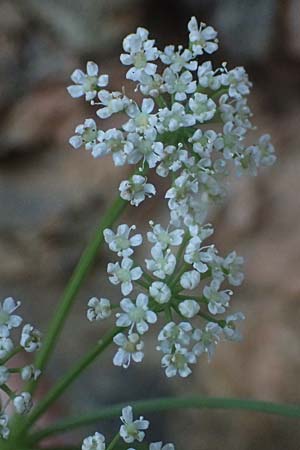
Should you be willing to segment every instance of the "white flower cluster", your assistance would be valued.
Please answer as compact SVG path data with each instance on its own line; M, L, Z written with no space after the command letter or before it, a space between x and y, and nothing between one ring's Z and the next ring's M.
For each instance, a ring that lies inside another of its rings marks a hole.
M88 303L87 317L91 322L111 317L112 309L116 310L116 325L120 330L113 339L118 348L113 360L115 365L127 368L131 361L140 362L144 359L144 344L143 337L152 324L156 323L159 315L165 317L165 323L158 335L157 349L163 353L161 364L168 377L178 375L185 377L191 373L190 364L194 364L201 354L206 353L210 359L213 355L216 345L221 339L240 340L240 334L234 323L244 318L243 314L226 315L231 301L232 291L221 287L224 282L233 286L239 286L243 280L241 269L243 259L233 252L224 258L219 255L214 245L203 245L203 241L213 234L212 226L191 226L186 229L171 227L165 229L159 224L154 224L151 220L147 239L151 246L151 258L146 258L142 267L135 262L133 248L143 244L142 234L129 235L137 227L120 224L115 234L111 229L104 230L104 237L110 249L120 257L120 261L108 263L107 270L110 282L115 285L119 285L123 297L119 304L112 305L108 298L91 298Z
M12 360L15 355L23 350L29 353L33 352L39 349L41 344L41 333L30 324L25 324L21 331L21 335L16 344L12 337L13 331L21 326L23 320L19 315L15 314L21 303L16 301L11 297L9 297L0 302L0 439L7 439L9 435L9 416L6 409L11 402L14 407L15 412L22 415L28 413L32 406L32 401L30 393L26 392L16 392L10 389L9 384L10 378L17 374L20 376L23 381L28 381L37 378L41 372L32 365L28 365L21 367L14 367ZM5 402L1 395L1 391L7 398Z
M149 429L149 421L144 419L141 415L140 419L134 420L132 406L127 406L122 409L121 420L122 424L118 433L116 436L117 440L121 438L126 444L131 444L135 442L141 443L144 439L145 435L145 430ZM82 450L106 450L105 436L97 431L93 436L90 436L84 439L82 446ZM149 444L149 450L175 450L174 445L169 443L164 445L162 442L155 442ZM127 450L136 450L131 447Z
M228 69L226 62L216 69L204 58L218 49L217 32L212 28L192 17L188 24L189 40L188 47L170 45L161 50L156 47L147 30L140 27L124 39L121 63L129 68L125 78L136 82L136 88L144 97L140 104L126 95L125 89L112 92L101 87L108 85L108 77L100 74L94 63L88 63L87 74L76 70L72 77L77 86L68 88L71 96L85 95L87 100L98 107L96 114L103 120L114 114L121 114L125 120L119 129L99 130L94 119L88 119L76 128L76 135L70 139L71 146L78 148L83 145L96 158L111 154L115 166L136 165L133 176L121 182L119 189L121 198L136 206L156 193L155 186L147 181L147 173L152 170L160 177L170 177L170 183L164 195L170 214L170 223L166 229L159 224L152 223L146 238L151 245L151 256L141 264L134 259L134 249L143 242L141 234L130 235L135 228L122 223L116 231L105 229L104 237L110 249L117 254L120 260L109 263L107 269L110 283L120 286L122 297L119 303L113 306L108 298L89 299L87 316L90 321L108 318L116 308L116 325L120 330L113 339L118 348L113 360L115 365L127 368L131 361L140 362L144 356L143 336L162 314L166 321L158 336L157 349L163 353L161 364L169 378L178 375L185 377L191 373L190 365L195 363L200 355L206 353L211 358L218 342L225 339L239 340L240 336L235 323L245 318L242 313L228 314L232 295L228 285L239 286L243 279L241 268L243 261L234 251L224 258L220 256L214 245L203 245L204 240L212 236L213 228L204 224L210 204L225 196L225 178L233 167L238 175L246 172L256 176L258 166L270 166L276 159L269 135L263 135L255 145L246 145L246 135L253 127L250 121L252 114L247 102L251 86L244 67Z
M209 204L225 196L224 180L233 165L238 176L245 172L256 175L258 167L271 165L276 159L269 135L263 135L255 145L246 146L245 141L247 132L253 128L250 120L252 113L246 101L251 85L244 67L228 69L225 63L215 70L211 62L205 60L205 55L214 53L218 48L217 33L213 28L202 23L199 26L195 17L188 22L189 40L188 47L169 45L163 50L159 50L145 28L139 27L136 32L125 37L123 44L124 53L120 57L122 65L130 66L125 77L137 83L137 88L144 96L141 105L126 95L124 90L112 92L104 88L108 86L108 75L99 75L98 65L88 61L86 74L77 68L72 75L73 85L67 89L72 97L85 96L86 100L99 107L96 113L102 120L120 112L125 119L120 129L113 128L103 131L98 129L95 120L90 118L76 128L74 136L70 138L70 143L75 149L84 146L96 158L111 154L115 165L138 164L141 172L121 182L119 189L122 198L137 206L146 198L157 194L154 185L147 182L146 171L153 168L159 176L165 177L172 172L172 184L165 194L171 214L171 223L176 226L204 223ZM157 67L162 67L160 74Z

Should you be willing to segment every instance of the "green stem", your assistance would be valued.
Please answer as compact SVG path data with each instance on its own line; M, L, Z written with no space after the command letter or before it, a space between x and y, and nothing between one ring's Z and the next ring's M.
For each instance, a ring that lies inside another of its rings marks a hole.
M27 418L22 425L21 429L18 429L18 434L21 435L35 422L66 389L96 358L100 354L107 348L112 341L114 336L120 331L120 328L116 327L102 338L75 366L64 376L61 379L36 406Z
M66 288L50 323L48 331L44 339L42 349L38 354L36 359L35 366L39 369L43 371L54 349L55 344L60 333L77 294L83 282L87 276L92 265L95 260L99 250L104 241L103 232L104 229L113 225L113 224L121 214L128 203L128 202L122 199L118 196L101 221L96 233L93 237L83 253ZM37 382L31 382L28 389L31 392L33 392Z
M108 447L107 446L107 450L112 450L115 446L119 440L120 439L120 435L118 432L116 435L110 443Z
M264 401L246 399L230 398L214 398L194 396L190 397L174 398L168 397L149 400L145 400L130 402L136 414L171 410L176 409L209 409L240 410L249 411L282 416L290 418L296 418L300 419L300 405L286 404L282 404ZM128 402L106 407L99 411L85 415L67 419L35 433L31 437L31 442L35 443L47 437L92 424L101 420L114 418L120 415L122 408L128 405Z

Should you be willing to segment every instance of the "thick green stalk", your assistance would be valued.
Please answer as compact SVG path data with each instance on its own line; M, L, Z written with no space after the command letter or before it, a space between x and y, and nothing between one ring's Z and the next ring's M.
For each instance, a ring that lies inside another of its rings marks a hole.
M98 356L109 346L112 341L114 336L120 331L120 328L114 326L113 330L106 334L81 360L65 375L59 381L37 405L17 430L19 436L23 434L31 425L35 423L38 418L51 406L69 386L96 358Z
M37 355L35 366L43 371L53 351L56 342L71 308L74 300L83 282L87 276L91 267L94 262L100 248L104 241L103 230L108 227L111 227L129 203L118 196L102 219L96 233L93 237L83 253L66 288L50 323L48 331L44 339L42 348ZM32 393L36 384L37 383L32 382L29 389Z
M256 412L300 419L300 405L286 404L282 404L264 401L233 398L214 398L194 396L190 397L175 398L169 397L147 400L129 402L136 414L171 410L176 409L213 409L240 410ZM101 420L114 418L119 416L123 407L128 405L128 402L103 408L102 410L85 415L67 419L35 433L31 435L30 442L35 443L49 436L66 432L78 428L86 426Z

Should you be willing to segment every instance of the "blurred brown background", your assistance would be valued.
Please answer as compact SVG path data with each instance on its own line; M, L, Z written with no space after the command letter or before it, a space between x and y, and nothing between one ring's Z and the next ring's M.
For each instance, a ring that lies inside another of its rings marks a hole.
M254 85L250 103L254 111L259 133L270 132L277 149L278 161L273 168L261 171L257 178L233 180L228 200L212 217L217 229L217 244L225 252L233 248L246 257L246 281L236 294L233 306L247 313L243 344L222 344L210 365L203 359L189 380L166 380L159 366L159 354L150 350L143 365L130 368L127 372L111 367L112 350L83 376L83 382L74 386L59 406L59 412L81 412L110 402L163 395L192 393L215 396L238 396L285 402L300 402L299 378L300 374L300 212L300 0L92 0L0 0L0 207L0 296L12 295L23 301L24 315L43 330L81 251L123 176L122 171L113 168L109 160L93 160L85 150L72 151L67 142L76 124L95 113L84 102L71 99L66 93L70 72L90 58L99 63L101 71L110 73L112 89L120 89L124 72L118 61L122 38L140 25L149 28L160 48L169 43L186 42L186 25L191 14L211 24L219 31L221 60L227 59L230 66L241 64L246 66ZM178 449L205 450L300 450L299 421L246 413L197 411L152 416L154 425L153 438L174 441ZM81 292L72 313L72 319L60 342L59 349L49 369L48 382L60 374L94 342L107 326L90 325L85 318L86 300L93 295L112 296L114 291L103 277L109 254L103 252L96 267ZM130 211L141 224L156 214L152 203L141 210ZM150 348L155 345L154 336L148 342ZM99 423L98 432L107 426Z

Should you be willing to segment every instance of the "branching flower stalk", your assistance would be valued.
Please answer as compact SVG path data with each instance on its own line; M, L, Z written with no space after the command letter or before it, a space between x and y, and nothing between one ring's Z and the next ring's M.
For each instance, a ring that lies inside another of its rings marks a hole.
M256 144L245 145L246 135L254 128L251 122L252 114L247 102L251 86L244 67L229 69L226 63L215 69L206 57L218 49L217 32L192 17L188 24L189 39L187 47L170 45L159 51L146 28L139 28L123 40L122 64L129 67L125 77L135 83L141 102L127 95L125 88L115 92L108 89L109 75L101 74L96 63L88 61L85 72L77 68L70 77L74 84L68 87L69 94L75 98L83 96L96 110L96 116L103 120L118 115L123 118L122 126L102 131L94 118L88 118L76 128L69 142L75 150L83 147L96 159L111 155L115 167L132 165L132 175L120 183L116 200L103 218L95 236L83 254L58 306L34 365L18 368L10 365L11 360L19 351L31 352L40 348L40 333L29 324L24 326L19 343L15 347L10 336L13 329L20 326L22 319L13 313L20 304L9 297L0 306L0 388L9 400L0 404L0 441L8 448L10 436L14 437L15 450L21 450L21 444L33 449L37 441L29 430L80 374L112 343L116 346L112 364L126 369L133 363L141 363L146 352L145 336L161 317L164 324L157 334L157 349L161 354L161 365L167 377L187 377L203 353L212 358L219 343L224 340L241 341L238 323L244 319L243 312L231 312L233 288L241 284L243 259L233 251L222 257L212 241L214 230L211 224L205 224L210 207L224 199L229 175L256 175L259 167L272 165L276 159L269 135L262 135ZM76 296L104 241L115 256L107 266L108 280L120 290L117 304L102 295L89 299L87 305L87 319L92 322L115 319L111 329L32 409L32 398L40 373L45 369ZM138 231L136 224L116 224L126 205L138 206L148 198L155 198L158 188L147 179L154 173L170 183L164 193L166 220L163 225L152 218L145 236ZM81 450L113 450L121 438L133 450L134 442L142 442L150 422L142 418L133 421L132 407L128 406L122 409L122 426L110 443L106 445L104 436L98 432L84 439ZM8 382L12 374L20 374L22 379L29 382L22 393L12 392ZM8 405L11 401L18 415L28 415L20 420L14 419L15 427L10 435ZM173 444L150 443L149 450L174 450ZM148 245L149 255L142 261L135 250L143 244ZM172 400L163 399L161 406L172 407ZM48 434L42 430L36 434L41 438ZM75 419L69 425L74 428ZM268 410L264 403L262 410Z

